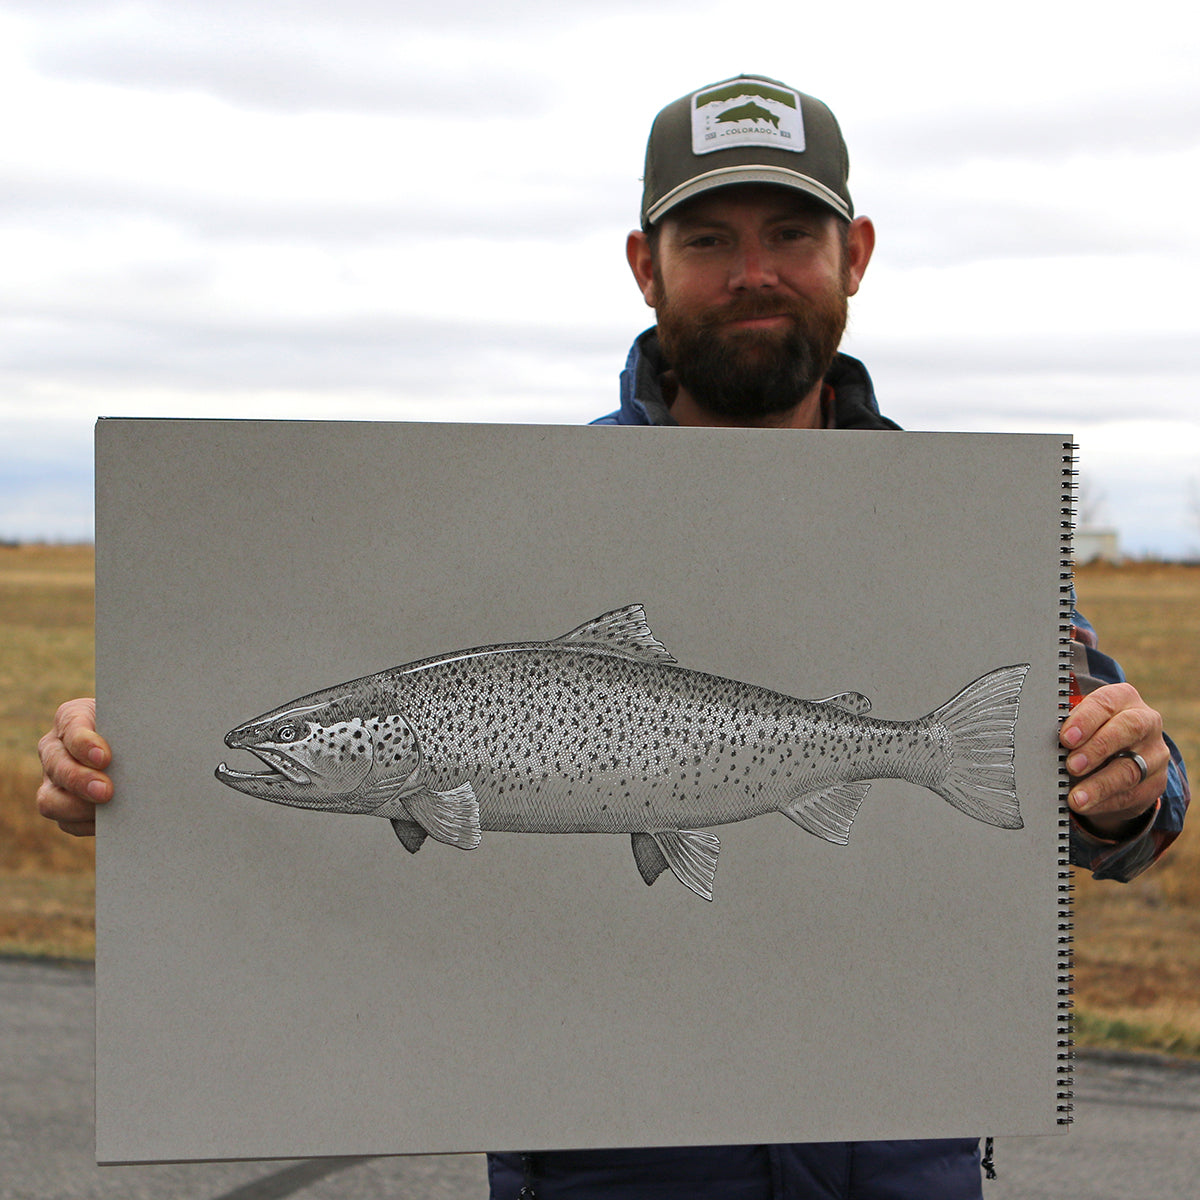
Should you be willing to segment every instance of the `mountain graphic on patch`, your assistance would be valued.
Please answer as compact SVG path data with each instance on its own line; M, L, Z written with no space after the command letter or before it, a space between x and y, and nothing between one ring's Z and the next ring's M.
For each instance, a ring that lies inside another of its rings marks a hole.
M737 79L696 93L692 100L692 149L695 154L704 154L738 146L768 146L800 153L805 149L805 139L799 94L791 89L773 86L759 80Z

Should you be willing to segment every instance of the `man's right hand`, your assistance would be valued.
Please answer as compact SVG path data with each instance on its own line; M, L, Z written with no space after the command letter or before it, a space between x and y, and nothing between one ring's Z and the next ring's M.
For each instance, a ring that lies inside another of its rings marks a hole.
M53 728L39 741L39 754L43 770L43 779L37 794L37 808L41 815L56 822L64 832L77 836L95 836L95 805L109 802L113 793L112 781L104 772L112 759L109 744L96 731L95 699L81 698L66 702L57 710Z

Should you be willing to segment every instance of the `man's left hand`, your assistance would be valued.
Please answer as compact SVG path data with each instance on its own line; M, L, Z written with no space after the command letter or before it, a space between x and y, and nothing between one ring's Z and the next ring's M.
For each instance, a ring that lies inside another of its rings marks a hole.
M1069 808L1081 817L1086 828L1100 837L1119 839L1134 831L1130 827L1152 808L1165 789L1170 755L1162 734L1162 716L1144 702L1135 688L1127 682L1102 686L1082 698L1060 728L1060 742L1068 752L1067 768L1074 782L1068 798ZM1135 753L1146 763L1146 777L1142 781L1139 763L1121 752Z

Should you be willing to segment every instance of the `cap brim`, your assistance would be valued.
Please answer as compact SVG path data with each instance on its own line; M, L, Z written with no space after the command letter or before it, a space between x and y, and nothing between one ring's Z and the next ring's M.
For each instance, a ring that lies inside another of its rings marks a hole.
M663 196L645 214L645 225L652 225L673 208L698 195L715 189L738 184L758 183L780 185L807 193L846 220L852 219L852 211L846 200L822 183L801 173L784 168L758 165L719 168L688 180Z

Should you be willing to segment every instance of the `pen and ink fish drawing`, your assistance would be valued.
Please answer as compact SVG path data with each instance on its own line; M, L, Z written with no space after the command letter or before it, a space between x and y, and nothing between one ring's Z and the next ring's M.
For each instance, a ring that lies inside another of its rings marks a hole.
M220 763L215 778L242 793L286 806L386 818L406 850L416 854L427 837L467 851L479 847L483 832L628 834L638 870L648 885L668 868L690 890L711 901L720 843L712 828L778 811L818 838L843 846L872 780L898 778L931 790L969 818L1009 830L1023 827L1015 784L1015 730L1020 692L1028 663L991 670L923 718L897 721L869 717L870 700L853 691L813 701L682 667L650 630L640 603L602 615L553 640L485 646L430 657L303 696L231 730L225 744L256 755L267 770L246 773Z

